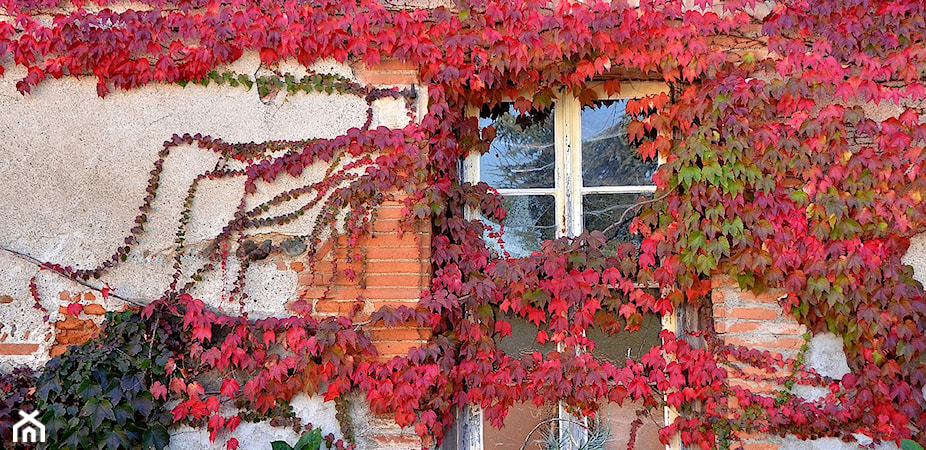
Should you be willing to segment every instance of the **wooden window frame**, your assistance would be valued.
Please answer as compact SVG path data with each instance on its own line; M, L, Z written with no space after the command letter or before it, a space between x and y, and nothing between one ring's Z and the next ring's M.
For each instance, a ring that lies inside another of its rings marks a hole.
M583 196L587 194L643 194L656 192L656 185L625 185L585 187L582 180L581 111L582 105L578 98L570 95L560 95L554 99L554 135L555 155L554 186L550 188L522 188L518 189L502 188L496 189L500 195L547 195L554 196L556 237L575 236L584 231L583 214ZM470 405L459 412L453 433L445 438L456 441L456 448L460 450L480 450L484 449L483 434L483 413L481 407ZM670 92L670 86L664 82L652 81L622 82L620 93L606 96L601 84L592 85L600 100L618 100L636 98ZM463 160L461 175L464 181L477 182L481 180L480 165L480 154L472 153ZM662 317L662 329L679 334L679 319L674 315ZM572 436L586 431L582 426L574 425L569 429L560 426L561 440L570 432ZM560 403L558 417L572 421L578 420ZM664 411L664 423L671 423L678 413L667 407ZM677 435L666 447L667 450L681 449L680 443ZM468 207L466 211L467 218L475 218L479 213ZM478 111L474 109L467 112L471 116L478 116ZM659 164L664 162L660 154ZM577 418L584 423L586 418Z

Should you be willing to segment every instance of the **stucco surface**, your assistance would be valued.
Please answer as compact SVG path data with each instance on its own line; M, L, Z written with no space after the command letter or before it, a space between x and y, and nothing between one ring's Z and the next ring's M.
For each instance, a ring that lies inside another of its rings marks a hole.
M256 90L230 86L154 85L127 92L115 90L104 99L98 98L94 79L67 79L45 81L24 97L15 90L15 82L25 74L12 66L0 82L0 193L0 246L44 261L81 268L92 268L109 257L122 242L134 224L157 153L174 134L198 133L233 143L336 137L365 122L367 104L356 96L300 93L260 99ZM169 287L174 243L186 191L196 176L217 166L219 154L193 146L174 147L166 160L147 228L127 261L103 277L118 295L147 302L158 297ZM57 316L57 291L87 289L42 270L37 280L50 316L47 324L28 292L28 280L38 272L37 266L0 249L0 294L12 297L14 302L0 305L0 323L5 324L6 341L43 344ZM230 219L244 196L244 176L233 179L200 182L194 201L182 269L186 277L202 264L201 253ZM250 311L262 317L280 313L287 296L295 294L295 277L256 263L246 277L252 286ZM299 178L283 175L274 184L258 183L258 192L245 200L250 207L286 189L319 181L328 167L318 164L307 168ZM404 101L389 99L375 102L373 126L404 126L410 119ZM198 292L216 302L235 275L227 274L221 279L205 280ZM302 219L264 232L306 234L313 226L312 213ZM238 73L266 73L253 54L229 67ZM325 61L312 68L317 71L351 77L351 67ZM283 63L278 70L300 76L306 70L295 64ZM302 205L291 201L273 212L286 212ZM26 362L42 364L41 357Z
M171 436L170 450L191 450L195 449L212 450L225 450L227 439L236 438L240 444L239 449L244 450L269 450L271 442L280 440L292 445L301 437L290 428L273 427L266 421L264 422L242 422L235 432L220 434L214 442L210 442L208 430L184 426L172 431ZM337 414L333 402L325 402L319 397L304 395L298 395L292 399L293 411L296 417L300 418L303 424L311 423L314 428L321 428L322 435L333 434L337 440L342 438L335 414Z
M11 250L41 261L92 269L113 254L134 225L157 154L174 134L197 133L232 143L334 138L366 122L367 103L356 96L300 93L261 99L255 87L151 85L128 92L114 91L103 100L97 96L95 79L48 80L23 97L14 88L23 71L9 65L0 85L0 197L0 293L14 300L0 304L0 343L39 344L39 350L31 355L0 357L0 370L23 364L39 367L47 361L62 291L81 292L89 289L5 250ZM223 163L238 169L246 163L222 162L218 153L193 145L176 146L167 157L145 231L127 260L90 285L99 288L105 280L117 295L144 303L160 297L170 283L180 216L188 190L195 177ZM283 191L320 181L329 167L323 163L307 167L298 178L284 173L273 183L258 182L255 194L244 195L244 176L198 183L181 258L181 283L203 264L210 245L242 203L251 208ZM287 315L285 304L297 295L298 274L269 260L251 262L245 277L248 300L243 306L225 299L242 265L232 256L225 268L209 275L191 291L214 308L233 313L246 312L252 318ZM297 416L329 433L340 434L333 403L301 394L292 403ZM243 449L265 449L273 439L294 443L300 437L290 430L259 423L243 423L235 433ZM404 100L380 99L373 104L373 126L403 127L412 119ZM224 448L224 439L210 444L207 431L183 427L172 432L171 449ZM315 221L312 212L289 224L255 230L254 241L310 233ZM244 75L266 74L255 55L249 55L228 68ZM314 71L353 77L350 66L325 61L314 66ZM37 309L29 290L29 280L34 276L44 310ZM302 206L305 200L286 202L268 214L286 213ZM276 70L301 76L306 70L297 64L283 63ZM123 306L113 297L103 300L98 290L95 295L110 310Z

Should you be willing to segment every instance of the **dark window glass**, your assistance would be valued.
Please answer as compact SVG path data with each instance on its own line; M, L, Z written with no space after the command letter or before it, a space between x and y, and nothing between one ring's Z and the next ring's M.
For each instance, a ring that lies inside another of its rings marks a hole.
M583 185L587 187L610 186L649 185L653 184L652 178L657 166L657 161L644 161L637 151L637 146L628 141L627 128L631 118L625 113L626 100L604 100L583 108L581 113L582 153L582 171Z
M540 330L536 325L524 318L519 317L506 314L500 314L499 318L510 323L512 328L511 334L499 340L498 345L500 349L513 358L520 358L535 352L539 352L544 355L552 351L556 350L556 346L552 341L548 340L543 344L537 343L537 335Z
M542 422L557 417L558 413L558 408L557 404L537 406L531 403L518 403L511 406L505 421L504 426L500 429L496 428L487 421L483 422L483 449L520 449L524 443L529 442L524 448L534 450L544 450L544 436L553 433L557 433L556 421L551 421L542 425L531 435L531 431Z
M506 220L504 220L505 232L503 237L505 250L513 257L519 257L528 255L534 251L540 250L540 243L544 240L549 240L555 238L555 198L550 195L508 195L503 198L502 203L507 212Z
M613 334L609 334L596 327L590 327L587 331L587 337L595 343L595 347L591 351L592 355L600 360L606 360L618 366L623 366L627 358L638 360L641 356L660 344L659 334L662 329L661 319L658 315L652 314L643 315L643 320L638 330L632 332L624 330Z
M632 423L637 417L638 412L642 409L641 404L627 402L620 406L610 403L603 405L599 411L602 426L607 427L609 438L604 446L605 450L626 450ZM634 450L665 450L665 445L660 443L658 431L662 428L664 419L660 413L649 411L642 414L643 423L637 431Z
M553 188L555 181L555 150L553 117L552 110L519 115L512 106L508 110L493 120L484 118L479 121L482 128L493 124L498 132L488 152L480 157L480 174L481 180L498 189L509 188L515 189L530 188Z
M635 236L630 233L629 225L631 221L639 212L639 208L625 214L625 212L641 198L652 198L652 193L619 193L617 194L587 194L583 196L583 220L584 228L591 231L604 231L607 238L622 242L633 241Z

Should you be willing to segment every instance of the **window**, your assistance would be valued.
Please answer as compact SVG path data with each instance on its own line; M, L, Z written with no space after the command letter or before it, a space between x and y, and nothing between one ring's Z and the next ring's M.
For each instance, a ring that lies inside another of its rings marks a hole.
M584 229L605 231L608 238L630 240L628 225L633 214L624 214L639 197L650 195L655 189L652 180L657 164L653 161L643 161L627 138L626 128L630 118L625 112L627 99L666 90L662 83L642 83L631 86L629 95L599 101L583 108L575 97L556 100L551 110L520 115L511 107L480 119L480 126L494 126L498 134L487 154L468 157L464 168L466 178L471 181L484 181L499 190L508 214L505 222L504 250L514 257L526 255L538 249L541 241L557 237L579 235Z
M623 86L622 96L601 100L584 108L576 98L566 97L555 100L551 110L521 115L507 104L499 111L483 111L479 126L494 126L498 135L485 155L471 155L464 163L464 176L469 181L484 181L498 189L508 214L505 220L503 242L498 249L514 257L523 256L540 249L540 241L558 237L578 235L587 229L604 231L607 238L624 241L632 239L628 225L634 213L627 210L642 196L651 196L655 189L652 179L658 163L641 159L626 133L630 118L625 111L627 99L667 91L662 83L638 83ZM480 410L464 411L448 438L452 443L444 448L520 448L530 431L542 422L555 418L568 419L568 412L554 405L543 408L526 404L513 406L501 431L483 422ZM666 326L656 317L650 317L637 333L610 335L589 330L589 336L596 341L595 356L617 362L629 357L638 357L658 343L658 332ZM607 449L625 448L630 424L636 417L636 408L626 404L621 408L614 405L602 407L602 415L611 436ZM543 351L533 338L537 330L527 321L506 317L513 325L512 335L498 344L508 353ZM657 433L663 418L647 422L638 432L636 449L663 449ZM534 433L529 441L538 441L541 433ZM526 448L542 448L532 443ZM584 432L574 428L569 433Z

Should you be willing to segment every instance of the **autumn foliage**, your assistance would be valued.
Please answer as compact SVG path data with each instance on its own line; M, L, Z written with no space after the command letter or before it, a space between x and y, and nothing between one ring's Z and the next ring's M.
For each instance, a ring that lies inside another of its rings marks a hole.
M68 76L96 76L99 95L158 82L197 81L247 52L257 52L265 65L292 58L307 65L325 58L374 65L387 58L411 62L428 88L429 106L423 120L399 130L359 128L331 141L256 144L244 149L201 137L181 136L166 144L198 143L221 152L259 154L272 145L292 148L284 157L259 160L247 174L250 183L298 173L311 161L335 162L342 149L374 167L357 176L341 173L349 187L315 186L320 190L341 188L340 203L329 205L329 223L346 210L348 236L360 236L371 209L394 189L413 193L406 203L409 219L433 223L433 285L417 309L381 310L373 318L390 325L413 320L434 330L428 344L390 362L377 360L369 338L346 317L317 320L309 314L257 322L212 313L177 285L146 312L165 307L181 315L193 345L168 383L151 386L152 395L179 399L173 418L204 422L216 433L236 427L241 418L221 416L219 404L234 402L265 413L306 389L332 399L352 389L364 392L372 408L425 435L441 438L457 407L476 403L498 424L514 401L562 402L580 413L593 414L602 402L638 401L653 409L671 405L681 416L660 433L665 440L679 432L683 443L718 448L746 431L806 437L866 435L889 442L911 437L926 445L926 302L923 290L901 260L912 236L926 227L923 202L926 6L920 0L807 0L768 5L749 1L697 2L692 8L671 0L561 2L473 0L430 10L393 10L376 1L144 0L145 10L117 9L107 1L1 0L7 19L0 22L0 61L27 68L18 90L38 96L43 80ZM545 243L542 251L521 259L500 259L483 241L484 224L464 218L469 207L497 220L506 214L490 186L461 182L457 167L461 156L488 148L486 138L466 109L512 100L520 111L545 107L558 95L573 95L588 103L597 97L589 82L604 78L606 92L619 92L622 79L656 79L670 84L671 91L629 103L628 110L643 115L628 128L645 158L664 158L656 176L656 201L643 206L632 226L642 243L606 243L598 232ZM663 331L662 344L638 360L618 366L575 350L595 345L582 332L595 324L614 330L632 329L646 313L669 314L682 305L703 305L715 274L729 274L746 290L785 289L781 304L813 332L831 331L844 338L852 373L839 380L824 379L777 355L718 344L707 331L705 348L694 348L682 337ZM830 393L811 403L784 391L777 396L751 392L728 381L732 361L757 366L787 383L825 385ZM526 318L541 328L537 340L560 343L562 350L513 359L498 348L495 340L512 329L497 311ZM220 394L205 394L193 375L210 369L226 374ZM129 248L119 247L112 261L91 272L51 264L46 268L75 276L101 276ZM265 225L242 212L221 237L232 244L238 231ZM350 91L371 101L371 89ZM660 296L640 288L658 284ZM876 105L890 114L874 115Z

